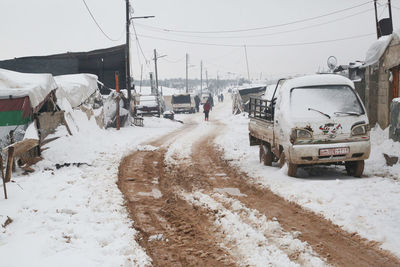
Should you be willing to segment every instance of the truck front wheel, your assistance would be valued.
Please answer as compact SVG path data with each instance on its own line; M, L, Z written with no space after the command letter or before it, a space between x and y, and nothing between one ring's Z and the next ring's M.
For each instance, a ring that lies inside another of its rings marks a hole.
M364 160L360 160L358 161L351 161L345 162L345 167L346 171L349 176L359 177L359 179L362 175L364 170Z
M292 177L296 177L297 173L297 164L295 164L288 162L288 176Z
M264 164L266 166L272 166L273 156L273 154L271 150L269 145L264 143L261 143L259 146L259 156L260 162Z

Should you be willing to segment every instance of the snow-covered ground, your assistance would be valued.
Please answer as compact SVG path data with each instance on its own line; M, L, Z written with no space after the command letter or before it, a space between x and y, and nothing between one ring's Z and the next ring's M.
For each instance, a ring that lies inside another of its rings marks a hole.
M226 158L254 178L254 183L270 188L274 192L289 200L297 203L306 208L324 216L350 233L357 232L363 237L383 243L381 247L390 251L400 258L400 230L399 226L400 218L400 164L390 167L386 166L386 162L382 153L399 156L400 144L387 139L387 132L377 129L372 129L372 149L370 159L366 161L366 167L363 178L348 177L345 173L344 167L317 167L299 170L299 178L291 178L286 175L286 168L281 169L277 166L272 167L264 166L259 163L257 146L250 147L248 137L248 120L247 115L242 114L234 116L231 112L229 95L224 104L226 108L215 114L221 122L226 124L226 131L216 139L216 142L223 151Z
M7 184L9 200L5 200L1 191L0 197L0 266L142 266L150 264L150 259L135 241L135 231L131 226L131 221L123 204L123 197L116 184L119 164L122 157L129 152L142 148L139 143L155 138L180 127L182 124L165 119L153 118L145 118L143 127L127 127L117 131L113 129L103 130L99 129L93 116L89 122L85 113L80 111L74 111L71 116L66 116L74 136L69 136L61 125L55 135L62 137L48 144L49 149L43 151L44 160L34 166L35 172L24 177L20 171L12 175L12 182ZM7 220L7 216L13 220L6 227L1 226ZM56 164L70 163L70 165L57 169Z

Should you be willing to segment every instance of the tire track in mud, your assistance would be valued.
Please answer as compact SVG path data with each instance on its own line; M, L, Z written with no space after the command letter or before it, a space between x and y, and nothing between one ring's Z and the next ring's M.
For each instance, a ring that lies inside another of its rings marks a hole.
M400 260L389 252L379 248L377 243L366 240L360 237L355 233L351 234L344 231L321 216L309 211L305 210L298 205L294 203L289 202L267 189L259 187L251 182L251 178L236 168L231 166L228 161L222 160L222 152L215 148L213 141L216 136L214 135L205 138L196 144L194 146L192 155L196 170L204 170L201 176L205 179L213 178L213 188L234 188L239 189L240 193L247 196L238 196L234 194L228 194L230 198L240 200L247 208L256 210L270 218L276 218L285 231L290 232L297 231L301 233L297 238L310 244L315 252L326 258L328 263L337 266L400 266Z
M214 233L211 231L213 219L209 214L200 211L179 197L180 188L190 189L194 186L203 186L201 181L192 176L190 169L177 167L167 167L164 162L165 148L161 148L155 151L138 151L124 158L120 164L118 185L126 200L126 204L134 223L133 227L138 231L137 241L146 251L151 258L154 266L232 266L236 265L227 251L220 247L218 239L214 237ZM192 126L185 126L179 130L151 143L153 145L161 145L165 139L172 141L184 132L189 130Z
M239 243L224 241L225 230L215 224L229 214L235 215L243 223L251 226L265 235L267 241L259 239L259 246L269 246L271 242L294 263L302 265L309 265L311 257L326 259L328 264L340 266L400 266L399 259L378 248L378 244L365 240L354 234L349 234L320 216L303 209L298 205L287 201L268 190L252 183L250 177L233 167L226 161L222 160L222 152L215 148L213 142L216 134L203 137L192 145L191 160L180 162L166 165L165 158L167 147L195 129L197 125L192 122L178 130L154 141L150 144L160 148L154 151L137 151L123 159L120 165L118 186L126 198L126 203L134 224L134 228L138 231L137 240L151 258L155 266L231 266L246 264L246 260L242 261L237 254ZM291 236L310 245L314 252L310 252L307 248L302 250L290 249L289 246L278 242L287 235ZM199 193L204 194L219 205L222 209L214 209L196 204ZM269 235L263 228L268 223L278 223L282 229ZM225 188L235 188L240 194L228 193L225 200L221 196ZM222 123L212 123L211 132L216 133L224 128ZM248 219L249 210L255 211L259 219ZM233 201L239 201L242 208L238 209ZM245 242L252 241L244 234ZM255 252L248 250L248 255Z

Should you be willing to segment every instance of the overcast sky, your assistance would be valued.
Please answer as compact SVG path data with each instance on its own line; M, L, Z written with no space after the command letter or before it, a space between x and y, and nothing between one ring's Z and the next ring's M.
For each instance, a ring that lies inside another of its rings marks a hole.
M339 64L346 64L351 61L364 59L367 49L376 38L373 2L325 17L285 26L249 31L222 33L195 33L196 32L231 31L289 23L334 12L366 3L366 0L191 0L131 0L135 16L154 15L154 19L134 20L144 56L138 52L134 34L131 48L133 73L135 78L139 79L142 63L144 76L154 69L152 60L154 48L161 55L168 55L159 59L159 78L185 77L185 52L190 55L189 77L195 78L200 76L200 61L203 60L204 70L208 71L209 77L216 77L217 73L223 77L247 76L245 56L243 44L247 46L250 75L252 79L278 77L282 75L312 73L326 67L326 59L332 55L337 57ZM107 39L96 26L90 17L82 0L0 0L0 32L1 40L0 59L37 55L45 55L70 51L85 51L117 45L124 43L125 0L85 0L103 29L111 38L120 40L115 42ZM400 0L392 0L393 7L394 29L399 28L400 16ZM366 34L372 34L356 39L307 45L297 45L293 44L348 38ZM238 47L191 44L148 38L150 37L190 42L240 46ZM380 0L379 13L384 17L388 15L384 0ZM155 28L169 29L173 31L162 31ZM174 32L174 31L188 31L194 33ZM269 46L271 45L294 45L290 46ZM151 61L148 65L144 57Z

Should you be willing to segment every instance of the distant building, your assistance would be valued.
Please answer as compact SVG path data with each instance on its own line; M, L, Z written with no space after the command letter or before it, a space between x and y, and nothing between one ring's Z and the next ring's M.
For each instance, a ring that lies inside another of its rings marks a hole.
M16 58L8 60L0 61L0 68L21 72L30 73L50 73L55 76L59 75L83 73L89 73L97 75L99 80L107 87L111 88L115 88L115 71L119 72L119 88L125 88L125 45L121 45L119 46L87 52L71 52L46 56L37 56Z

